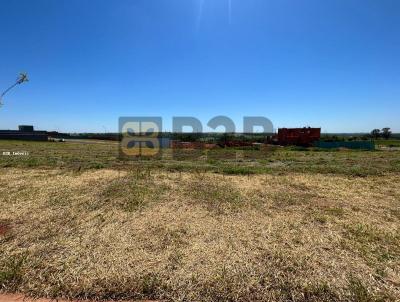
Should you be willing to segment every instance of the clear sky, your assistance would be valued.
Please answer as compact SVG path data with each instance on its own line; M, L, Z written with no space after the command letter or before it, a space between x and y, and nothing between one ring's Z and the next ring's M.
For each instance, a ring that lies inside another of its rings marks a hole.
M188 115L198 117L204 124L215 115L228 115L240 125L243 116L260 115L270 118L275 127L310 126L322 127L322 132L367 132L374 128L390 127L400 133L400 0L140 0L17 0L0 0L0 90L7 88L21 71L29 72L30 82L18 87L7 95L0 110L0 129L14 129L20 124L32 124L41 129L74 132L92 131L97 132L118 131L118 116L162 116L168 131L173 116Z

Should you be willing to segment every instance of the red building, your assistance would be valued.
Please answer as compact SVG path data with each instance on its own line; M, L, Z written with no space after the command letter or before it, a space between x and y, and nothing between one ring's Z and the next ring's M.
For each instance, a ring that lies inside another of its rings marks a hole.
M306 127L302 128L279 128L277 138L278 144L283 145L289 145L310 146L314 142L320 140L321 132L321 128L315 128Z

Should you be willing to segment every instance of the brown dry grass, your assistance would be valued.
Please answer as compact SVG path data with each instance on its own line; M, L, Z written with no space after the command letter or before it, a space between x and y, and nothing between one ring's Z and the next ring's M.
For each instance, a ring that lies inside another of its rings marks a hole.
M144 298L183 301L393 301L400 299L400 187L397 174L359 178L309 173L276 175L228 176L206 173L168 173L164 171L125 171L103 170L80 172L53 170L27 170L6 168L0 172L0 222L7 222L8 232L0 236L0 283L2 291L17 291L36 296L77 298Z

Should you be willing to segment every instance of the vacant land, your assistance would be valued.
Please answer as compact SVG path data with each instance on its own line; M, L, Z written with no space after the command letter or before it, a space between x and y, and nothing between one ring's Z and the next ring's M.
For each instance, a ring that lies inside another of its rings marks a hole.
M118 143L112 142L94 143L90 144L85 141L72 143L27 142L15 141L0 141L0 167L39 168L52 168L81 171L88 169L100 169L105 168L123 170L150 169L170 171L193 172L212 172L224 174L262 174L266 173L273 174L296 172L348 175L355 176L382 175L386 173L400 173L400 150L371 151L345 150L333 150L329 151L313 150L302 148L274 148L263 151L244 151L229 149L223 149L212 151L206 156L194 156L190 154L186 158L180 154L176 158L172 157L170 150L165 150L163 157L158 160L123 161L119 159ZM3 152L29 152L29 156L2 156Z
M381 146L398 147L400 147L400 139L381 139L376 141L376 145Z
M24 157L0 156L0 285L3 292L20 292L39 297L93 298L100 299L160 299L180 301L396 301L400 299L400 154L396 151L365 152L361 151L308 151L288 148L271 151L263 158L240 158L217 160L208 158L189 161L169 160L130 162L118 161L116 146L111 144L29 143L0 141L0 151L28 151L31 155Z

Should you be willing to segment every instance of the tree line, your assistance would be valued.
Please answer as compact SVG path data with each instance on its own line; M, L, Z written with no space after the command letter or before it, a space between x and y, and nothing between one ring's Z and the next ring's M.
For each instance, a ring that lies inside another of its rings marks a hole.
M378 139L379 138L389 139L391 137L392 133L389 127L387 127L380 129L376 129L372 130L370 134L372 138Z

